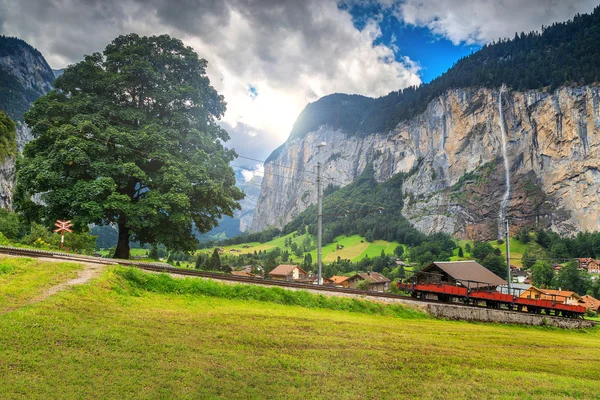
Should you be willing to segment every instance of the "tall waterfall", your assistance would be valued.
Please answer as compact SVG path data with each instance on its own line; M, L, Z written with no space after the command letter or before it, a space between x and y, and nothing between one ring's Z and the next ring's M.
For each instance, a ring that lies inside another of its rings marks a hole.
M505 190L500 207L498 221L498 237L501 238L504 231L504 220L506 216L508 202L510 195L510 174L508 157L507 152L507 136L503 114L502 101L502 94L505 89L505 85L503 84L500 89L498 106L499 114L499 121L502 139L502 150L504 162L505 174Z

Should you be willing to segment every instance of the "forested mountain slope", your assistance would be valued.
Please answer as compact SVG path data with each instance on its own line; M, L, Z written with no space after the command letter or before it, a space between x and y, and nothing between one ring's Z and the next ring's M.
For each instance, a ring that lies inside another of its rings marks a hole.
M598 8L590 15L577 16L571 21L544 28L542 33L518 34L514 39L491 44L461 60L445 74L427 85L392 93L379 99L337 94L325 97L307 106L298 119L288 140L269 157L253 226L254 232L269 227L283 227L316 200L316 185L312 184L317 161L322 163L326 184L335 180L337 186L345 186L358 178L367 165L372 164L376 181L383 182L400 173L407 174L403 186L403 216L424 233L446 232L462 238L480 239L497 237L499 230L499 207L505 187L501 127L505 126L507 134L507 156L512 187L508 207L513 226L532 225L565 233L581 230L597 230L600 225L600 207L595 200L600 189L600 90L597 85L600 78L600 12ZM329 144L317 152L317 144L324 141ZM503 83L508 87L500 97L500 88Z

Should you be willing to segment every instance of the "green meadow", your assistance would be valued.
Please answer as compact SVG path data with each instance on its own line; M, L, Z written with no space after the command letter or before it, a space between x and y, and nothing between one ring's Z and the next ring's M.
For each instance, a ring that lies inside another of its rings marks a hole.
M121 267L108 267L100 277L88 284L71 288L35 304L22 303L20 308L0 316L0 397L10 399L199 399L285 399L379 399L422 398L426 399L537 398L591 399L600 397L598 386L600 371L600 330L577 331L435 320L422 313L398 305L391 306L359 300L328 298L303 292L290 292L281 289L222 284L193 278L175 279ZM0 281L0 298L5 298L16 281L31 287L38 277L23 270L14 271ZM56 263L47 263L34 270L40 273L45 269L60 273Z

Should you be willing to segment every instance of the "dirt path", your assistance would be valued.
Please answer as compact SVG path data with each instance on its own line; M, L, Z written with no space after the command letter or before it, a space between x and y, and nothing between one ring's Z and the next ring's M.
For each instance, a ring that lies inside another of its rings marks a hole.
M84 284L97 277L106 266L105 264L100 264L75 261L71 261L74 263L82 265L84 268L78 272L77 277L46 289L39 295L23 304L22 304L17 307L11 308L0 313L0 315L6 314L26 306L40 302L70 287ZM72 262L62 259L56 259L49 257L37 258L37 260L50 262Z

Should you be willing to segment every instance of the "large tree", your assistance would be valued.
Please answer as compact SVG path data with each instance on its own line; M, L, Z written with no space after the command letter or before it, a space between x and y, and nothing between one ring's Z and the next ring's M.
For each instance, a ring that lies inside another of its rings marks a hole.
M162 243L174 251L190 251L198 244L192 228L204 233L213 228L222 215L232 216L244 194L235 186L235 174L228 164L236 155L222 145L230 137L216 122L225 113L225 101L211 85L205 71L207 62L179 40L166 35L147 37L130 34L115 39L103 52L86 56L83 61L69 67L55 82L56 90L37 100L24 118L36 139L26 145L23 158L18 164L18 190L21 210L31 218L42 219L48 226L57 218L73 220L75 227L81 229L91 223L118 225L119 233L115 258L129 258L129 240L153 244ZM41 202L34 203L29 199L36 194L41 194Z

